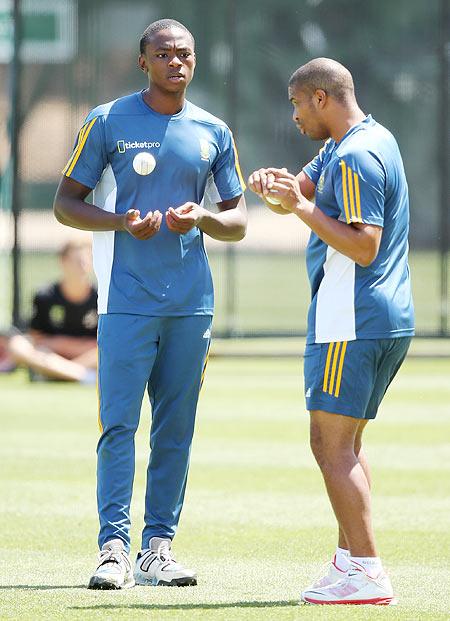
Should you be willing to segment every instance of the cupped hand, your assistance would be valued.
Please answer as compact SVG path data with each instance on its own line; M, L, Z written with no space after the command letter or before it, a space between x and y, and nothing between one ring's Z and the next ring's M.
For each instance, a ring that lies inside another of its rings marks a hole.
M151 211L146 214L144 218L141 218L139 210L129 209L125 215L123 225L125 230L138 240L146 240L154 236L159 231L162 221L162 215L160 211L156 210L152 212Z
M204 214L205 210L197 204L192 202L188 202L176 208L170 207L165 214L167 226L173 233L184 234L188 232L194 227L199 225Z

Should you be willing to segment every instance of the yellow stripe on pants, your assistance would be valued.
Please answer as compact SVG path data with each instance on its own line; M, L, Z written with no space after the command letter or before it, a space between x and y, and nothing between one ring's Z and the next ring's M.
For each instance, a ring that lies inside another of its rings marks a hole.
M334 395L336 398L339 397L340 390L342 378L343 369L345 354L347 346L347 341L342 342L342 346L339 364L338 371L338 375L337 375L335 391Z
M332 343L329 344L328 349L325 367L324 373L323 384L323 392L328 392L328 380L330 365L331 358L334 345L333 341Z
M338 358L341 345L341 344L342 343L338 342L335 344L335 348L334 352L331 372L329 385L329 389L328 391L330 395L333 393L333 390L336 372Z

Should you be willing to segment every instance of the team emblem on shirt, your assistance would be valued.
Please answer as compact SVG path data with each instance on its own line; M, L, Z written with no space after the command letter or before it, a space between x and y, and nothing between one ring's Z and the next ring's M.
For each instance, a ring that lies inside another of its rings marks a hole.
M143 176L150 175L148 174L152 173L156 165L156 161L153 155L148 152L142 151L135 156L133 160L133 167L136 173Z
M54 326L58 326L62 325L64 321L65 317L65 308L60 305L52 305L49 310L49 317Z
M83 318L82 321L83 326L87 329L95 329L97 326L98 321L97 312L93 309L92 309L86 313Z
M200 153L201 159L205 161L209 161L210 153L210 146L209 142L205 139L204 138L200 138L199 140L200 144Z

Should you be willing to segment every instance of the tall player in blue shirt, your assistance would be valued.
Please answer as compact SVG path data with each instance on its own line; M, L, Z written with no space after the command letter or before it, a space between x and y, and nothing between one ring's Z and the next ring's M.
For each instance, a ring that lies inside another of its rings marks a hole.
M94 265L98 279L99 421L101 436L98 445L97 494L100 525L98 566L88 586L95 589L126 588L137 584L196 585L196 574L175 561L171 553L171 542L176 530L184 497L197 402L207 360L213 310L213 285L203 242L203 233L220 240L237 241L244 237L247 223L243 182L231 131L222 121L185 100L185 92L195 70L194 36L181 24L173 20L160 20L149 25L140 41L139 66L149 79L149 88L93 109L83 125L57 191L54 208L57 219L68 226L94 231ZM134 572L129 559L130 537L130 506L135 465L134 442L144 391L148 391L152 409L144 530ZM206 193L218 204L218 213L210 213L201 205ZM84 200L93 189L93 205Z
M393 135L360 109L355 98L352 76L348 70L336 61L321 58L313 60L298 69L289 80L289 97L294 107L293 120L302 133L315 140L327 140L319 155L296 176L283 169L270 168L257 170L250 176L249 185L277 214L294 214L310 227L311 235L307 250L307 267L312 291L304 366L306 403L311 422L310 435L312 449L323 475L329 497L339 525L338 547L327 574L302 593L303 601L319 604L388 604L394 601L392 588L376 551L370 512L370 472L362 447L362 434L368 420L375 418L379 404L405 357L414 329L414 322L407 257L409 216L408 191L401 157Z

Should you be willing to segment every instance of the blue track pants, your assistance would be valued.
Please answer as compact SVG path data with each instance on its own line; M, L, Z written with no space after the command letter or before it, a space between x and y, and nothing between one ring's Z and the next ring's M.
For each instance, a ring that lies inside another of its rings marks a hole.
M112 538L121 538L129 551L130 543L130 507L135 467L135 433L138 427L143 396L147 388L152 408L152 421L150 433L150 456L147 473L147 484L145 506L145 525L142 538L142 548L148 547L149 539L154 536L172 538L176 532L184 497L197 403L210 343L211 317L202 315L183 317L153 317L123 314L100 315L98 334L99 356L99 419L101 434L97 450L97 498L100 524L99 547Z

